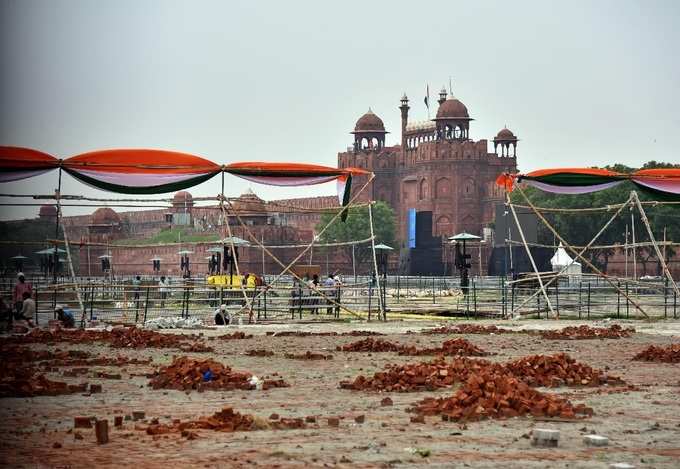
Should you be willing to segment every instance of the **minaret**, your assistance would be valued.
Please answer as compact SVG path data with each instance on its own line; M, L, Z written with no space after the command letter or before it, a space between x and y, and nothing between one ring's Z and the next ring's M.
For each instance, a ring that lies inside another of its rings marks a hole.
M409 100L405 93L404 93L401 99L401 105L399 108L401 111L401 143L402 151L406 151L406 145L405 136L406 128L408 121L408 112L410 108L408 104Z
M438 103L439 103L440 107L442 103L446 101L447 97L447 92L445 88L444 87L440 90Z

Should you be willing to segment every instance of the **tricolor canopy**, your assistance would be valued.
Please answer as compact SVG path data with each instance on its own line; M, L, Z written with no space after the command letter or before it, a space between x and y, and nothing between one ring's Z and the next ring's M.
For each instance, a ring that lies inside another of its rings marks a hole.
M537 170L524 174L514 174L504 173L497 178L496 183L511 192L516 182L523 182L529 185L548 192L563 194L582 194L611 188L627 180L632 182L641 190L653 193L664 198L680 198L680 169L675 168L667 169L648 169L640 170L630 174L621 173L605 169L593 168L561 168Z
M339 201L344 206L349 204L352 176L369 175L368 171L356 168L335 168L318 165L297 163L244 162L220 165L198 156L179 152L148 149L119 149L88 152L62 160L39 151L20 147L0 146L0 182L14 181L42 174L53 169L60 168L87 185L112 192L128 194L157 194L177 191L197 185L208 180L221 172L229 173L256 183L279 186L302 186L337 181Z

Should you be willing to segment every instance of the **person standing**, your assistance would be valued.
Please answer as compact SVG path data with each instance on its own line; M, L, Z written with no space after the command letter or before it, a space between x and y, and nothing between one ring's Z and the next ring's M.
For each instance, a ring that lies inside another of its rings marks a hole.
M135 309L138 310L139 308L140 293L141 283L141 278L138 274L132 281L134 300L135 305Z
M160 307L163 308L165 307L165 301L167 297L168 293L168 289L169 283L165 276L161 276L158 284L161 303Z
M31 328L33 325L33 318L36 314L36 306L35 302L28 291L24 291L23 296L22 308L20 312L16 313L14 319L17 320L25 320Z
M17 282L14 288L13 295L13 303L14 301L15 312L19 313L22 309L24 297L24 293L28 293L30 298L33 295L32 284L26 281L24 274L20 271L17 275Z

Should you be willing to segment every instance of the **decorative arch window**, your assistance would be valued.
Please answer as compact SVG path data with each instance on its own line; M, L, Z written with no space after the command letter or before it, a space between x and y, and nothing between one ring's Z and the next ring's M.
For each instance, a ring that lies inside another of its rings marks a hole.
M437 179L435 185L435 191L436 197L449 197L451 194L451 180L447 177L442 177Z
M447 215L443 215L436 219L435 226L435 236L447 236L452 234L451 231L452 225L451 220Z
M464 182L463 187L463 196L468 197L474 197L476 194L476 189L474 180L470 178L469 178Z
M425 178L421 180L419 187L419 199L421 200L429 198L429 185L428 181Z

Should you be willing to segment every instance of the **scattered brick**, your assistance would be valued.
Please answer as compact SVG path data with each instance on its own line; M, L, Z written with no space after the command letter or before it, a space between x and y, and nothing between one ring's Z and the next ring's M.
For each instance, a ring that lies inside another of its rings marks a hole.
M346 389L376 391L399 392L429 391L450 386L459 381L466 379L470 373L474 373L484 368L492 366L489 361L465 358L459 358L451 362L447 362L441 357L431 362L410 363L401 365L388 364L383 371L377 372L370 378L360 375L352 381L344 381L340 383L340 387Z
M381 406L392 406L393 404L393 402L391 398L390 397L386 397L381 400Z
M361 424L365 422L365 415L363 414L355 417L355 422Z
M247 351L246 350L245 355L249 356L266 357L275 356L274 352L263 349L252 349Z
M143 411L133 411L132 414L132 418L134 421L143 420L145 417L145 412Z
M102 385L98 384L90 384L89 388L89 392L93 394L96 393L101 393L102 391Z
M326 355L318 353L308 351L302 354L285 354L284 357L288 359L309 360L329 360L333 359L333 355Z
M420 333L427 334L494 334L517 333L523 331L518 331L502 328L492 325L487 326L474 324L462 324L454 326L444 326L436 328L424 330Z
M431 348L419 349L414 346L402 347L399 353L401 355L410 355L414 356L427 355L463 356L484 356L490 354L466 340L461 338L457 339L453 339L443 342L441 347L435 348Z
M92 428L92 418L90 417L74 417L74 428Z
M108 431L108 420L97 420L95 424L95 430L97 442L99 444L105 444L109 442Z
M280 417L279 414L275 413L272 413L269 417L270 420L279 420Z
M58 442L54 442L52 446L55 450L56 449L62 448L62 444Z
M352 331L340 333L336 332L321 332L299 331L281 331L277 332L269 331L265 333L267 336L284 337L288 337L292 336L299 337L324 336L351 336L355 337L368 336L380 336L385 334L379 332L369 331Z
M452 397L444 398L427 398L419 402L412 410L422 415L441 415L443 420L458 421L475 421L489 418L496 419L503 419L531 414L536 417L557 417L565 419L572 419L577 418L577 414L584 416L591 416L593 410L581 404L575 406L565 399L555 395L541 393L513 376L492 370L481 370L481 372L470 375L464 384Z
M424 415L416 415L410 417L410 422L413 423L423 424L425 423L425 419Z
M268 421L256 420L256 418L248 414L241 414L235 411L230 407L224 407L222 410L208 417L200 417L198 420L175 423L168 425L161 424L149 425L145 430L148 435L158 435L170 433L180 433L191 430L203 429L224 432L249 431L261 429L279 429L304 428L305 424L301 418L281 418L276 421Z
M340 422L339 418L337 417L328 417L327 422L329 427L338 427Z
M253 335L251 334L247 334L242 331L236 331L230 334L224 334L210 339L213 340L236 340L249 339L253 337Z
M347 352L399 352L403 350L404 346L399 344L380 339L372 339L371 337L338 347L335 350Z
M255 389L255 385L250 382L252 374L248 372L242 372L233 370L229 367L211 359L198 360L187 357L175 357L170 365L162 367L152 375L149 385L154 389L197 390L248 390ZM277 387L288 387L287 383L281 379L276 380L266 379L262 381L262 388L267 389Z
M673 344L666 346L657 346L651 345L634 356L632 360L639 361L675 363L680 363L680 344Z
M549 387L556 387L564 385L571 386L599 386L605 384L624 384L620 378L606 376L602 371L594 369L587 365L579 363L564 352L552 355L533 355L520 358L503 365L504 369L510 374L523 381L527 384L534 387L544 386Z
M613 339L628 338L635 332L635 328L624 328L619 325L615 324L607 328L595 328L587 325L577 326L570 326L559 330L549 331L540 331L541 338L553 340L573 340L600 339Z
M114 416L114 427L121 427L123 423L123 416Z

